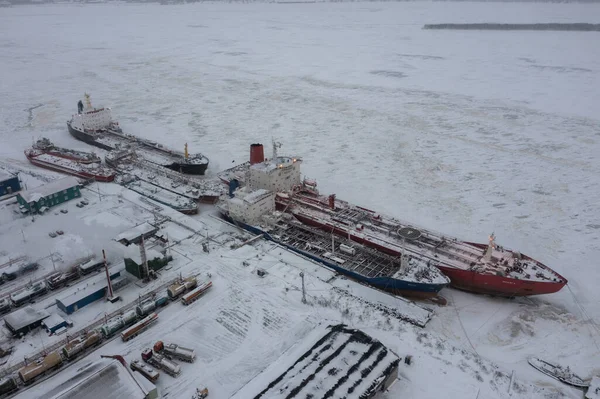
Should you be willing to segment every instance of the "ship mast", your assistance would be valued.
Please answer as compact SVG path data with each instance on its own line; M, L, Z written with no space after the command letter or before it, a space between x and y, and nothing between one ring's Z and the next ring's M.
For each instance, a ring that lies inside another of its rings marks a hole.
M495 241L495 236L493 232L489 237L489 241L484 257L485 260L489 262L491 259L493 251L494 250L496 246Z
M85 93L84 95L86 107L89 111L90 109L91 111L92 107L90 96L88 93Z
M283 145L279 142L276 142L273 138L272 142L273 148L273 153L272 158L274 162L278 162L276 161L277 157L277 149L281 147Z

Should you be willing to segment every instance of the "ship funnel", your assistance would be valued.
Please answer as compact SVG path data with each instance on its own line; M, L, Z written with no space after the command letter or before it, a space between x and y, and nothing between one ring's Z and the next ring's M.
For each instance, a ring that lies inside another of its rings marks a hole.
M239 186L239 181L236 179L232 179L229 183L229 197L232 198L234 197L234 193L235 191Z
M264 149L262 144L256 143L258 144L251 144L250 149L250 164L253 165L255 164L264 162Z
M335 208L335 198L336 198L335 194L330 194L328 198L329 204L330 209L334 210Z

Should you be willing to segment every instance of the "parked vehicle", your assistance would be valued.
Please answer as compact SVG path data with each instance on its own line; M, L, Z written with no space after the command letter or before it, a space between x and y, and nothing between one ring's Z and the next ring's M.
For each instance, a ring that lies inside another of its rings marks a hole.
M202 283L198 287L187 294L184 295L181 300L184 305L189 305L199 299L208 289L212 287L212 282L210 281L206 281Z
M174 358L185 361L191 363L195 361L196 355L194 350L180 346L180 345L172 343L165 344L161 341L157 341L153 348L155 352L163 354L170 358Z
M157 353L153 353L152 349L148 348L142 352L142 359L147 363L157 368L161 369L171 376L176 377L180 374L181 368L178 364L170 360L164 356Z
M160 375L158 372L148 365L143 363L139 359L135 359L130 364L130 369L137 371L150 381L154 383L157 381Z

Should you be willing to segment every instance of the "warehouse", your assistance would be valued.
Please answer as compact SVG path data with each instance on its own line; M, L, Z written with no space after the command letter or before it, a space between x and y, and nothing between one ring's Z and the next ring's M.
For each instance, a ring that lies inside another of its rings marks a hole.
M157 387L136 371L128 371L123 358L119 360L105 358L94 360L84 360L78 363L78 367L72 367L52 377L29 389L25 395L32 398L61 399L95 399L99 398L108 399L151 399L158 398Z
M44 310L37 310L29 306L26 307L16 311L4 317L5 324L14 336L24 334L40 326L43 320L50 315Z
M74 287L77 291L72 291L63 297L55 300L58 308L67 314L71 314L84 307L92 303L105 297L108 284L107 285L106 275L103 273L90 278ZM118 271L111 270L110 275L111 281L120 276L123 269L119 269Z
M313 397L317 392L319 397L373 399L382 397L382 393L390 387L397 379L400 359L380 342L359 330L349 328L342 324L328 327L325 336L317 329L288 355L284 354L256 378L243 387L232 399L285 397L304 398ZM297 361L292 359L299 355ZM304 348L309 349L303 354Z
M124 262L126 271L130 273L138 278L142 279L146 277L144 272L143 261L141 257L140 248L131 246L126 249ZM153 249L145 250L148 266L148 270L158 271L166 265L172 260L172 256L166 256L159 252Z
M76 198L81 197L78 180L73 177L65 177L51 182L39 187L21 192L17 195L17 199L23 212L39 212L67 201Z
M0 197L12 194L17 192L21 190L20 182L18 176L4 171L0 170Z

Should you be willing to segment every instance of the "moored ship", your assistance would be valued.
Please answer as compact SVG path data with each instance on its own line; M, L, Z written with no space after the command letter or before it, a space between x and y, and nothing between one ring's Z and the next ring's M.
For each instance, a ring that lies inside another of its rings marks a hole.
M187 143L183 153L169 149L156 142L124 133L117 122L112 119L112 112L110 108L94 108L91 103L90 96L85 93L85 107L82 101L78 101L78 113L72 116L71 120L66 123L70 134L77 139L105 150L124 149L128 147L144 153L144 157L149 161L184 174L203 175L208 167L209 162L208 158L201 154L189 154L187 150Z
M83 164L88 164L101 163L101 159L94 153L79 151L55 146L48 138L41 138L34 143L33 148L42 151L47 154L71 160Z
M96 164L86 164L50 154L38 149L32 148L24 151L28 160L33 164L44 168L71 175L88 180L93 180L101 182L111 182L115 179L115 174L112 170L100 166Z
M251 156L251 161L246 171L235 170L235 177L244 176L246 185L256 189L275 190L278 194L275 198L277 209L291 214L302 223L356 242L391 256L409 255L430 262L450 278L452 287L472 292L507 297L525 296L555 293L568 283L565 278L542 263L528 256L496 244L494 235L490 235L489 244L467 242L422 228L418 228L411 224L338 199L333 195L320 195L316 187L316 182L308 180L301 181L299 168L288 175L285 182L276 187L261 177L264 170L287 169L287 164L274 155L268 162Z
M298 179L300 160L296 158L277 156L274 148L273 165L257 162L251 177L252 181L258 182L266 188L254 189L248 186L237 190L234 183L231 184L230 197L221 201L218 205L221 215L227 220L249 231L281 245L356 280L389 292L410 297L423 298L436 297L440 290L451 282L434 266L434 262L412 255L392 256L381 253L344 237L337 237L299 222L290 213L275 211L277 190L284 191Z

